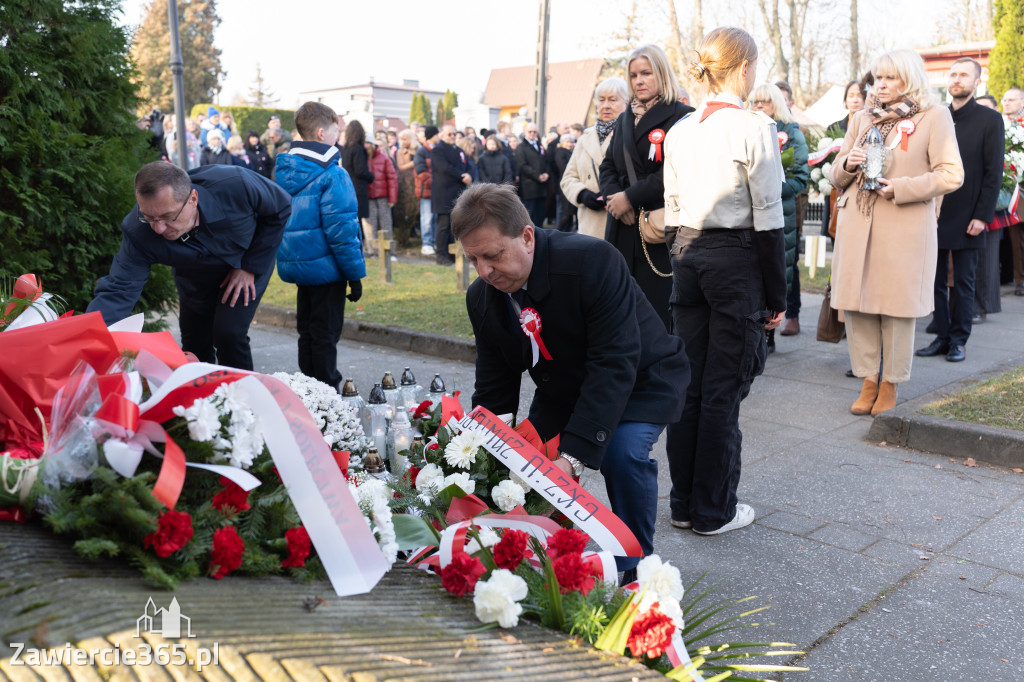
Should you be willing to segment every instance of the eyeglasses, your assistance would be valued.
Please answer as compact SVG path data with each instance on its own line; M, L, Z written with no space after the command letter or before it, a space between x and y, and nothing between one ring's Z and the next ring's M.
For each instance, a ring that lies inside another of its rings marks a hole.
M185 200L174 217L169 219L163 218L153 218L146 216L140 212L138 214L139 221L145 224L162 223L166 224L175 222L179 216L191 197L192 191L190 190Z

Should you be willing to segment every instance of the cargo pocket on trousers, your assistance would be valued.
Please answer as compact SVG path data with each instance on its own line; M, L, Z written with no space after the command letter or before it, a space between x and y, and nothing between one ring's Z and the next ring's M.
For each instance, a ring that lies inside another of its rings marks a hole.
M770 311L760 310L743 317L744 329L743 350L739 366L740 380L744 382L749 382L762 373L765 367L767 355L766 334L764 327L765 321L770 315Z

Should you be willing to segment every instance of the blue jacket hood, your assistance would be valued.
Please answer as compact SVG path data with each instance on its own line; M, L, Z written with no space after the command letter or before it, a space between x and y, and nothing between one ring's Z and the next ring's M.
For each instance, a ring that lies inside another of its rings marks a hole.
M276 162L276 181L285 191L294 196L304 187L315 181L333 165L337 165L340 158L340 152L336 147L317 142L292 142L289 152L278 155Z

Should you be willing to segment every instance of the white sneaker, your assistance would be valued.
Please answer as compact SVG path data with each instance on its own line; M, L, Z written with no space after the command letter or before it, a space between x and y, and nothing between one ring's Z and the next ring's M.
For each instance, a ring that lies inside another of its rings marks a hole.
M423 245L420 252L424 255L437 255L434 247L427 245Z
M708 536L720 534L730 531L743 528L751 524L755 518L755 512L749 505L737 503L736 508L735 515L732 520L716 530L706 531L692 530L698 534Z
M670 524L674 527L682 529L689 529L693 527L691 521L686 520L682 520L670 519Z

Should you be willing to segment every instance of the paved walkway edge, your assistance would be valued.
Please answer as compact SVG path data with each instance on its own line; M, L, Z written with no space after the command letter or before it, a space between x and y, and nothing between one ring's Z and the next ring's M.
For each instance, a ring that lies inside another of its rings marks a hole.
M342 335L343 339L388 347L468 363L475 363L476 357L475 343L471 340L437 334L420 332L403 328L349 319L345 319ZM262 324L281 327L296 330L296 314L294 310L268 305L259 305L253 321Z

